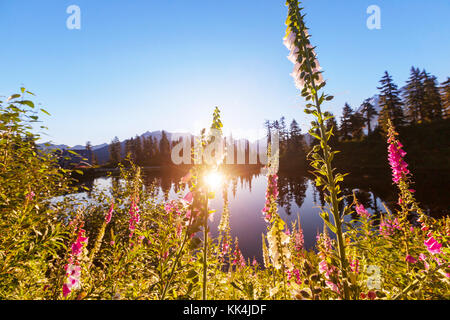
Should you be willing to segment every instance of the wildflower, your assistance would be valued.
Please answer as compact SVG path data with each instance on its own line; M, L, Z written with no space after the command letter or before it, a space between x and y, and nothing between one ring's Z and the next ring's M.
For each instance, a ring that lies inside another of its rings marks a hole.
M417 260L410 255L408 254L405 259L408 263L412 263L413 264L417 262Z
M81 255L84 244L87 244L88 238L86 237L84 237L85 231L84 229L80 229L78 233L78 236L76 240L72 245L71 247L72 251L72 255L77 257Z
M78 226L79 228L76 241L72 244L71 249L70 255L68 259L68 264L64 267L66 272L66 277L65 281L63 285L63 296L67 297L73 289L79 289L80 285L81 273L81 269L80 262L82 258L83 250L87 245L88 239L85 235L85 231L86 230L82 229L83 223Z
M182 226L183 225L179 224L178 223L176 231L177 237L180 237L182 233Z
M419 256L419 260L421 260L424 264L425 270L428 270L429 268L429 264L427 263L425 254L421 253Z
M294 275L295 279L295 283L299 285L302 283L299 270L295 268L295 269L291 270L293 271L288 270L287 273L287 279L290 280L291 280Z
M341 293L337 284L331 281L331 278L339 274L339 270L334 266L328 262L328 258L332 256L332 249L331 240L326 232L323 233L317 236L317 243L319 250L318 255L320 259L319 266L319 272L324 275L326 280L325 282L329 288L337 293Z
M253 267L256 267L258 264L257 260L254 258L252 264Z
M69 284L65 284L67 283L63 284L63 296L66 297L70 294L71 290L69 287Z
M289 236L291 235L290 231L288 227L286 227L285 234Z
M359 260L355 258L356 259L350 259L350 263L349 263L351 271L355 273L359 273Z
M406 154L406 152L402 149L403 145L395 137L396 133L397 134L392 126L390 125L388 135L388 159L392 170L393 182L397 184L400 182L400 179L405 178L411 172L407 169L408 165L403 159Z
M65 298L73 289L79 289L80 287L81 267L78 265L70 264L67 266L66 273L66 280L64 284L63 285L63 294Z
M361 216L362 217L368 218L370 215L363 205L361 204L356 204L356 206L355 206L357 214Z
M184 200L188 203L192 203L193 199L193 194L192 192L188 192L183 199Z
M229 245L226 240L222 243L222 246L221 255L224 256L228 253L229 247Z
M109 223L111 221L113 210L114 212L114 203L112 200L110 208L106 216L105 215L105 219L106 223Z
M376 297L376 293L373 291L369 291L367 295L370 300L374 300Z
M442 244L441 244L436 240L432 237L431 236L428 240L424 241L425 246L426 246L428 251L432 254L440 254L441 252L441 250Z
M140 220L139 209L136 204L135 200L133 198L129 211L130 218L129 219L129 228L130 232L129 237L131 238L133 235L136 228L136 224L139 223Z
M287 246L290 241L290 237L284 232L280 231L277 224L274 224L267 234L267 237L269 245L269 255L271 258L273 265L276 269L281 269L283 263L288 269L292 269L292 264L290 260L291 253Z
M300 224L299 222L298 230L294 230L294 243L295 249L298 253L299 252L303 249L304 243L304 237L302 229Z
M285 45L287 49L291 50L295 48L295 43L297 35L291 28L289 28L286 35L283 40L283 44Z
M26 199L29 201L33 200L33 199L35 195L36 194L32 191L31 190L28 194L27 192Z
M276 200L278 196L278 188L277 184L278 180L278 176L276 174L272 174L268 176L268 184L266 192L266 201L265 206L262 210L263 215L264 213L264 218L266 222L270 222L272 219L274 212L276 209Z
M312 74L315 78L315 85L318 86L324 82L322 74L320 71L321 69L315 53L314 48L309 41L309 35L306 28L302 23L298 35L292 28L288 28L286 35L283 40L284 45L290 50L290 54L287 58L294 64L294 68L291 74L294 80L296 87L301 90L305 86L306 82L305 74L301 70L303 65L308 59L312 67L311 68ZM306 42L305 47L299 45L296 41L299 36L302 31L305 36L304 38ZM307 81L309 82L312 80L308 79Z
M400 230L401 230L401 227L399 223L398 218L393 219L395 220L386 219L382 218L382 219L379 226L379 232L385 237L392 235L394 233L395 229Z

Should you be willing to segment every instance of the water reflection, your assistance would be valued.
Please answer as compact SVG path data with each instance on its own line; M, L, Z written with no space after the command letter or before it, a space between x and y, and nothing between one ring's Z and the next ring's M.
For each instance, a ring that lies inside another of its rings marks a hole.
M268 229L261 213L265 201L266 177L261 174L259 168L233 169L225 170L228 183L231 235L239 238L239 243L244 255L250 258L256 257L261 262L261 234ZM304 230L305 246L310 249L314 246L317 233L323 229L323 223L319 215L321 205L325 206L323 189L316 187L311 177L301 173L280 174L278 182L279 188L279 214L289 224L299 219ZM353 201L353 191L361 203L373 214L377 215L385 211L383 203L390 209L394 209L397 201L397 191L390 181L389 173L377 173L361 175L348 175L342 187L342 193L346 197L342 205L347 205ZM416 180L417 197L423 208L431 215L437 217L449 214L449 203L446 184L440 185L436 180L431 188L429 176L424 180ZM186 170L172 170L170 171L144 171L143 179L146 186L156 184L158 198L166 200L175 198L179 187L178 183ZM212 233L216 236L223 204L222 193L217 191L215 199L211 201L211 207L217 211L210 221ZM98 187L103 188L120 182L117 177L99 177L82 182L87 188ZM442 182L447 181L445 177Z

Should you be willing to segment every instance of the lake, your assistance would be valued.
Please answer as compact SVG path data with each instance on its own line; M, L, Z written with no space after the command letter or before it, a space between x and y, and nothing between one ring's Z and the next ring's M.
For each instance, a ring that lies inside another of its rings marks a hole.
M255 258L261 262L262 251L261 234L267 230L267 226L263 218L261 211L265 204L266 177L260 173L260 169L245 169L243 170L233 170L227 174L229 178L228 195L229 201L231 234L233 238L238 237L241 250L246 258ZM279 213L283 220L290 224L299 218L303 229L305 242L305 247L309 249L314 247L316 235L323 230L323 222L319 215L319 207L324 205L323 193L315 187L313 180L304 171L287 174L280 173L278 185L279 191ZM385 211L383 203L392 210L397 202L396 188L392 185L389 172L364 173L349 175L342 186L343 193L349 196L349 202L353 201L351 195L355 192L360 202L373 214L378 214ZM448 197L448 174L436 175L424 172L417 175L417 182L414 186L417 198L426 212L432 216L437 217L449 214L450 203ZM176 189L175 185L186 172L180 170L164 171L153 170L144 172L144 184L149 185L156 182L158 189L158 196L161 200L174 199L176 195ZM217 236L217 227L219 223L223 206L222 192L218 191L215 198L210 203L210 207L216 210L209 222L213 236ZM113 177L98 177L82 181L87 188L107 188L111 185Z

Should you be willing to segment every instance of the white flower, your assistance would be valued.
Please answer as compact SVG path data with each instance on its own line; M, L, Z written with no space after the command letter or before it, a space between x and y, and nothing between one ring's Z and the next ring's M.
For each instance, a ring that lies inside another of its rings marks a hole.
M293 50L295 47L294 43L296 38L296 34L290 29L289 28L287 35L285 36L283 40L283 44L290 50Z
M298 47L295 47L290 53L287 57L293 64L297 63L297 62L299 55L299 51Z
M296 78L294 82L295 82L295 85L297 89L302 90L304 88L305 82L304 83L303 79Z

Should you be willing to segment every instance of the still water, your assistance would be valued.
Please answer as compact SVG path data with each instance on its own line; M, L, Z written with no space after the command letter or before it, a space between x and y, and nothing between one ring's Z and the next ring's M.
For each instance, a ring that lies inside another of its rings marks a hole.
M265 204L266 177L258 170L246 170L228 175L229 179L228 193L230 217L231 236L239 238L239 245L245 257L261 261L262 246L261 241L261 234L267 230L267 226L263 218L261 211ZM323 195L320 189L316 188L313 180L305 174L297 173L293 174L280 174L278 183L279 193L279 214L289 225L299 219L304 233L305 247L309 249L314 247L316 235L323 230L323 222L319 215L320 207L324 206ZM342 186L343 194L348 196L347 203L351 203L353 191L357 196L359 201L373 214L377 215L385 211L385 204L391 211L395 206L397 194L395 188L392 184L388 172L378 172L370 174L350 175ZM449 214L450 203L448 197L447 177L430 182L430 174L425 174L423 179L419 174L419 182L415 185L417 198L426 212L431 215L436 217ZM161 200L177 198L177 189L176 184L185 172L171 172L149 171L144 173L144 182L148 185L155 182L158 187L158 196ZM220 221L223 205L222 191L218 190L215 199L211 200L210 207L216 211L209 221L213 237L217 235L217 227ZM110 188L113 177L99 177L83 182L88 188Z

